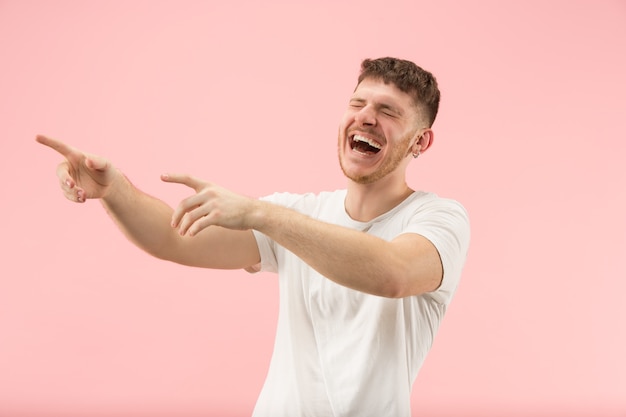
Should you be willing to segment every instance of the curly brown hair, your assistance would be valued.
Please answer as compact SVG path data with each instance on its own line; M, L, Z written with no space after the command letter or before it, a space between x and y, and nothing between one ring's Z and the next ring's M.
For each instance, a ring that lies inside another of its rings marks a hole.
M424 112L425 120L431 127L437 115L440 98L440 93L436 79L432 74L410 61L389 57L374 59L366 59L361 62L361 71L359 76L357 85L367 78L381 79L387 84L391 83L404 92L412 96L417 107Z

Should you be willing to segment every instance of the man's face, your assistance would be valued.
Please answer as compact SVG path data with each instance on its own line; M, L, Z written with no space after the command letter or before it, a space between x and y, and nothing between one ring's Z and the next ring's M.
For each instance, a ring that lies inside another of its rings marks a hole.
M348 178L358 183L369 184L377 181L391 173L404 173L420 125L412 97L400 90L392 84L386 84L381 80L368 78L362 81L357 87L352 96L339 128L338 151L341 168Z

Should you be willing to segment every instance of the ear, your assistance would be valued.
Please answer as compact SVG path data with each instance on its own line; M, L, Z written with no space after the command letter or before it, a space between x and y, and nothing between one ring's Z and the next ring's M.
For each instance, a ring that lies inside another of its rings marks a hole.
M431 128L423 129L419 135L418 133L417 139L414 144L412 148L412 153L417 154L424 153L428 149L429 149L432 144L434 140L434 134Z

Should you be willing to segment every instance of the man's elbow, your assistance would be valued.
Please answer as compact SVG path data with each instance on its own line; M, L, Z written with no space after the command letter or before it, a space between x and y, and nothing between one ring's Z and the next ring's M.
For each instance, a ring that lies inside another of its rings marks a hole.
M440 286L442 279L441 275L436 274L429 271L418 274L413 274L405 272L398 274L390 279L382 289L380 295L387 298L403 298L422 294L434 291Z

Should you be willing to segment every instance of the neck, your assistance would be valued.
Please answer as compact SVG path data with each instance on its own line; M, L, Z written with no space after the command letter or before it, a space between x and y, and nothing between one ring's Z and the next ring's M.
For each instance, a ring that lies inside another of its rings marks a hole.
M349 216L355 220L364 222L369 221L387 212L395 207L407 198L414 191L408 187L404 180L395 182L380 180L372 184L360 184L353 181L349 181L345 203L345 208Z

